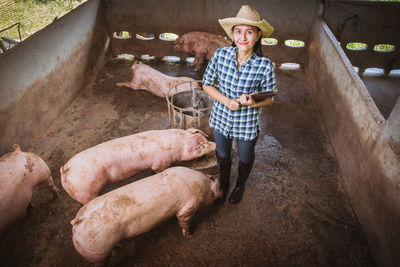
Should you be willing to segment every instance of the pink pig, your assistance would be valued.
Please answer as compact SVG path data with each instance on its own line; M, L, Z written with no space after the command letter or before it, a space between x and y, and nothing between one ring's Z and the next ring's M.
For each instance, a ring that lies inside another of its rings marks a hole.
M117 85L129 87L135 90L143 89L148 91L160 97L164 97L165 98L170 88L178 84L183 83L183 84L177 86L175 90L171 91L169 97L173 94L185 91L191 90L191 86L194 88L200 88L193 78L187 77L173 77L166 75L143 63L139 61L135 61L131 67L133 77L131 82L118 82ZM184 83L182 82L194 82L192 83Z
M169 129L167 130L156 130L144 132L112 140L95 146L79 153L74 156L60 169L62 186L72 198L83 204L88 202L99 195L104 187L109 183L119 182L147 169L151 169L154 171L161 171L167 168L174 162L191 160L202 156L215 150L215 143L207 141L205 132L195 129L182 130L180 129Z
M213 55L216 49L222 47L231 45L231 43L222 37L210 33L204 32L189 32L179 37L175 42L174 48L179 51L183 51L187 53L195 54L195 59L191 66L195 66L195 71L199 70L205 59L209 61Z
M31 200L33 190L36 186L44 184L52 190L54 198L58 197L59 189L54 185L49 167L46 164L40 157L35 154L27 152L22 152L18 144L14 144L14 151L5 155L0 158L0 234L6 231L11 225L24 217Z
M153 228L159 223L175 215L182 229L183 237L191 238L190 229L190 221L198 209L204 207L212 205L215 199L221 196L218 179L214 179L213 177L185 167L173 167L155 175L137 181L109 192L94 199L82 207L72 221L73 243L76 249L86 260L99 264L106 263L114 246L120 241L146 232Z

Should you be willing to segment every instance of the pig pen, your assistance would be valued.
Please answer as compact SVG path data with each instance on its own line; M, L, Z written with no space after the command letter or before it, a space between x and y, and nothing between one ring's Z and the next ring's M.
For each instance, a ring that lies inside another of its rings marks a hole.
M367 244L338 184L340 173L324 133L312 108L304 71L279 71L277 75L280 92L275 107L263 109L261 131L256 151L257 158L243 201L237 205L228 204L213 206L200 211L195 217L193 223L193 238L189 240L184 239L175 217L149 232L121 243L113 252L110 266L153 265L253 265L257 264L288 265L304 262L320 265L330 264L337 265L347 264L372 265ZM119 60L109 60L94 79L59 117L44 138L33 145L32 150L45 159L51 169L56 185L60 187L59 167L78 152L107 140L152 129L164 129L169 127L166 101L145 91L134 91L129 88L121 88L115 85L118 81L130 79L130 62ZM56 202L50 202L50 194L44 189L38 189L32 201L34 208L31 218L23 220L1 240L1 257L6 266L90 266L75 250L71 240L71 221L81 206L64 191ZM186 63L178 64L147 62L157 69L179 76L183 73L197 78L200 73L194 73ZM149 171L132 178L128 183L154 173ZM118 185L107 186L106 191L111 190ZM236 176L236 168L233 168L232 178Z
M352 106L346 103L337 108L327 94L339 94L341 87L334 82L339 79L356 80L349 88L358 88L363 86L323 20L319 16L327 6L319 6L319 1L287 1L255 1L250 3L276 27L278 40L291 38L304 40L307 45L302 48L290 49L282 45L262 48L277 66L278 96L274 105L263 109L261 116L261 130L256 149L256 161L247 183L244 198L238 205L215 205L199 211L192 221L193 239L184 239L176 218L171 218L147 233L121 242L112 251L110 266L156 266L253 265L276 266L300 265L317 266L395 266L398 243L398 187L391 187L388 171L396 177L396 159L388 152L384 152L391 165L386 169L374 161L379 150L365 159L358 158L369 151L353 145L364 142L359 137L360 132L342 131L358 124L342 115L336 118L329 109L339 114L352 111ZM59 168L71 157L82 150L111 139L148 130L170 128L166 101L147 92L118 87L115 82L131 80L131 62L115 58L120 54L167 56L180 54L173 51L171 43L157 39L148 41L132 38L124 40L113 37L115 32L126 30L132 32L154 32L156 37L167 30L179 34L192 30L201 30L222 34L215 19L235 15L242 1L197 2L193 1L147 1L141 4L135 1L91 0L0 56L1 116L1 155L11 151L13 143L19 143L22 149L31 151L41 156L50 167L55 184L61 189ZM0 242L0 259L3 266L91 266L74 250L70 223L81 206L62 190L60 198L52 202L50 192L39 187L32 198L33 214L22 220L3 236ZM155 60L143 62L168 75L201 79L203 69L197 73L184 61L176 63ZM153 174L148 170L120 184L106 186L104 192ZM297 62L301 67L293 70L278 68L284 62ZM237 157L234 153L231 184L232 191L236 175ZM379 129L373 129L378 132L370 139L383 144ZM283 17L283 13L299 23L293 26ZM171 25L166 19L182 14ZM368 120L370 115L364 112L360 118ZM193 10L200 10L208 16L201 16ZM330 68L325 65L332 60L336 63ZM363 102L359 100L357 108L364 109ZM268 9L275 11L270 19ZM165 13L156 13L155 6ZM385 118L376 114L383 123ZM330 50L315 49L323 47Z

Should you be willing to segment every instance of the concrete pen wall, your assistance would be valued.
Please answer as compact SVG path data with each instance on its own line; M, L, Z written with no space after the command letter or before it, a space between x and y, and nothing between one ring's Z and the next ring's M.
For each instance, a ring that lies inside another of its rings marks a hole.
M0 56L0 155L12 150L12 144L17 143L25 150L29 149L35 138L44 134L54 121L69 105L74 98L88 83L96 67L104 55L109 39L106 27L104 12L101 7L101 0L91 0L72 11L25 40L20 44Z
M131 33L132 37L128 39L111 38L111 50L114 56L124 53L132 54L136 57L148 54L158 57L169 55L185 55L174 50L172 42L160 40L159 35L163 33L174 33L180 35L194 31L203 31L226 37L225 33L219 24L218 19L235 16L242 5L247 4L256 9L262 18L266 19L275 29L271 37L278 39L278 44L269 46L263 46L263 53L269 57L278 67L283 63L294 62L303 66L307 43L310 33L312 23L319 7L320 0L272 0L264 1L252 0L248 1L238 0L213 0L193 1L171 0L165 1L153 0L141 1L119 0L105 0L108 25L111 33L122 31L127 31ZM305 41L305 46L298 48L289 47L285 45L285 40L293 40ZM154 35L154 40L141 40L134 37L138 33L150 33Z
M328 133L343 175L343 185L353 209L365 233L376 260L380 266L397 266L400 259L400 164L399 157L390 146L387 131L390 126L384 119L371 98L365 86L357 74L332 33L324 21L318 17L313 26L306 68L311 86L312 97L320 112L322 121Z

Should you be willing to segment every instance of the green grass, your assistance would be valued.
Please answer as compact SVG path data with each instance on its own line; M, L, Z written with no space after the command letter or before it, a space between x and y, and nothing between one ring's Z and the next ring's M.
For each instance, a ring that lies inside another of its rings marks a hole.
M122 32L122 37L125 38L131 38L131 34L129 32L125 31Z
M113 33L114 38L124 39L128 39L132 37L130 32L126 31L122 31L118 32L114 32L114 35Z
M378 44L373 47L373 49L374 51L379 52L392 52L395 50L395 46L390 44ZM367 44L358 42L354 42L352 43L348 43L346 46L347 49L352 50L358 50L360 51L367 50L368 47Z
M274 45L278 44L278 40L274 38L262 38L262 44L265 45Z
M393 52L395 50L395 46L390 44L378 44L374 46L374 51L381 52Z
M137 33L136 36L136 38L144 40L150 40L154 39L154 34L150 33Z
M305 45L306 44L302 41L298 40L286 40L285 43L286 46L293 47L304 47Z
M4 29L18 22L21 22L21 33L22 39L24 39L51 23L55 19L61 17L79 5L88 0L0 0L0 30ZM14 27L4 32L0 33L1 36L6 36L19 41L17 27Z
M166 40L174 41L175 40L179 37L177 34L171 33L163 33L162 35L162 39L163 38Z
M351 43L348 43L346 46L347 49L352 50L366 50L367 48L367 44L363 43L355 42Z

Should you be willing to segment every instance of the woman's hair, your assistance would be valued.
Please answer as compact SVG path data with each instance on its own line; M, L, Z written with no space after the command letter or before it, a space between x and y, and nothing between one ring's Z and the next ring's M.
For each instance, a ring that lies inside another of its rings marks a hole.
M262 36L260 36L260 37L255 44L253 48L254 53L258 56L263 57L262 48Z
M256 42L253 48L253 52L258 56L263 57L262 48L262 34L259 39ZM234 41L232 41L232 46L235 47L236 47L236 45ZM257 27L254 27L257 29L257 33L258 32L261 30ZM232 27L232 33L233 31L233 30L236 25Z

